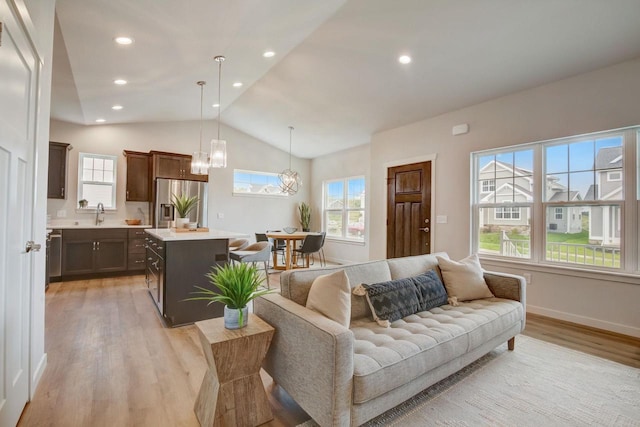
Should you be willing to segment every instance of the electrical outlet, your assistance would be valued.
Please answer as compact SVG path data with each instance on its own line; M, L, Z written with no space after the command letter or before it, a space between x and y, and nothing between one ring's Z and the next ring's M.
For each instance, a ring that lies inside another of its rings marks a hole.
M217 213L217 218L220 219L224 219L224 213L220 212Z
M57 216L59 218L65 218L66 216L66 210L59 210L58 209L56 217Z
M527 285L530 285L532 282L532 274L530 273L523 273L523 277L525 278Z

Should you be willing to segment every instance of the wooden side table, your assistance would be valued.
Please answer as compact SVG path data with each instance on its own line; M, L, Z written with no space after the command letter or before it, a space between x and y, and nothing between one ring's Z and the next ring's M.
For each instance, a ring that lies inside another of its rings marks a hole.
M194 408L197 418L202 426L257 426L273 419L271 408L259 372L274 333L274 328L255 315L249 313L248 325L242 329L230 330L224 328L224 318L217 318L194 323L197 328L209 369L205 375Z

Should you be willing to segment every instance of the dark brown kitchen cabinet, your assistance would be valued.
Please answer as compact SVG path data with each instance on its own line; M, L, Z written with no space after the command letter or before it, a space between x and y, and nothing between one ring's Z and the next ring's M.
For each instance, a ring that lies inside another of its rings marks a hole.
M62 240L62 276L99 273L126 271L128 258L128 237L126 229L64 229Z
M70 145L66 143L53 142L49 142L48 180L48 184L47 197L53 199L66 199L66 182L67 160L67 155Z
M180 179L187 180L208 182L208 175L199 175L191 174L190 170L191 166L191 156L178 154L151 151L153 166L153 179L157 178Z
M151 157L149 154L125 150L124 154L126 158L127 171L126 178L126 201L151 201L151 170L150 172Z
M146 256L145 258L146 246L145 238L146 232L141 228L136 229L128 229L128 271L143 271L145 268L145 264Z

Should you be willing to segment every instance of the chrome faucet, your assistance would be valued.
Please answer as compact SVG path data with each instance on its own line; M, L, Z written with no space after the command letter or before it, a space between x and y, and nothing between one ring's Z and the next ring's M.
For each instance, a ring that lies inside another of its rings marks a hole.
M103 223L104 221L104 217L100 217L100 214L104 214L105 213L104 206L102 202L100 202L97 204L96 211L96 220L95 225L97 226Z

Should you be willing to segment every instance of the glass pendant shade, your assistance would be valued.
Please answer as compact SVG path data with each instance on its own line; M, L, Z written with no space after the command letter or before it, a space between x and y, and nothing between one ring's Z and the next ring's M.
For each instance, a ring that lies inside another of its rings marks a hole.
M212 139L211 142L211 149L209 158L210 162L210 167L215 168L226 168L227 163L226 140Z
M205 81L198 81L197 83L200 87L201 94L200 107L200 128L199 151L193 152L191 163L191 174L198 175L208 175L208 171L210 164L209 158L209 154L203 151L202 150L202 139L203 131L202 127L203 115L203 88L206 83Z
M208 175L209 163L209 154L201 151L197 151L192 154L191 167L191 174L200 175Z

